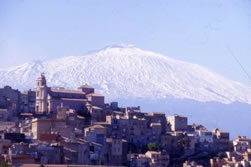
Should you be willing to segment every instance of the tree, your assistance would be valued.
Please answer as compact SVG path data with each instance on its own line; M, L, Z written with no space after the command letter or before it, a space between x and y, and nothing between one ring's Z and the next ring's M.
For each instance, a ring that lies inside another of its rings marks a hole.
M6 163L7 162L0 161L0 167L9 167L11 166Z
M158 148L157 144L153 143L149 143L147 146L149 151L156 151Z
M221 159L222 159L226 157L226 154L224 152L220 152L216 155Z

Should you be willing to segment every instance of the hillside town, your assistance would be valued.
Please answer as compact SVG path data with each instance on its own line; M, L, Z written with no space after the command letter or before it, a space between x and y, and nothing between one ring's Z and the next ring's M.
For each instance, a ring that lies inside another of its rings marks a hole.
M244 136L237 136L234 140L230 140L230 136L229 132L224 132L219 129L215 129L209 130L201 124L188 124L188 118L180 115L169 115L159 112L146 113L142 112L140 106L119 107L118 102L114 102L106 103L103 95L97 93L93 87L86 84L81 86L76 90L67 90L63 88L55 88L47 86L46 76L42 73L36 80L35 89L22 92L7 86L0 89L0 166L9 166L18 167L25 166L29 167L52 166L63 167L76 165L80 166L118 166L141 167L166 167L170 166L197 167L247 167L251 166L251 140Z

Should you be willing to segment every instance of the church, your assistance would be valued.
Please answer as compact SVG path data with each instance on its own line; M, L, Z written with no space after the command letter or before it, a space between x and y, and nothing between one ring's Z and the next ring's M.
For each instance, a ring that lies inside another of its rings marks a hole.
M86 84L80 87L76 90L66 90L63 88L56 88L48 87L45 75L42 72L41 75L37 78L36 83L35 89L36 93L36 100L35 109L36 113L45 114L56 113L58 107L66 107L70 109L73 109L77 111L81 111L86 107L90 106L94 107L98 107L99 109L103 109L105 105L104 102L104 96L95 93L95 89Z

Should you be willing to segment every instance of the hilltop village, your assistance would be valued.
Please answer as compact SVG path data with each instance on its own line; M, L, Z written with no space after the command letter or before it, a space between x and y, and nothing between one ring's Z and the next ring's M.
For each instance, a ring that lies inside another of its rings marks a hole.
M48 87L45 75L41 74L36 81L35 89L23 92L13 89L9 86L0 89L0 166L12 166L16 167L23 166L53 166L62 167L78 165L79 167L84 166L119 166L142 167L163 167L172 166L195 167L206 166L219 167L223 166L228 167L251 166L251 140L243 136L238 136L235 140L230 140L229 133L218 129L208 130L202 125L193 124L189 125L187 117L176 115L167 115L158 112L146 113L140 111L140 106L123 108L119 107L118 102L105 103L105 96L96 93L94 88L88 85L84 85L75 90L66 90L63 88L56 88Z

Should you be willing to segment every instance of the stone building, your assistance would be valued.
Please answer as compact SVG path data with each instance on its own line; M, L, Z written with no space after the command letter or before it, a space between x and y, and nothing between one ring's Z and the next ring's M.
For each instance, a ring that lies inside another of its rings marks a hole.
M91 115L92 115L92 122L104 122L106 118L106 116L104 111L101 107L95 106L91 106L89 110Z
M95 94L94 92L94 88L90 87L91 86L85 85L80 87L76 90L66 90L63 88L52 88L47 86L47 82L45 77L44 74L40 74L42 75L38 77L36 81L36 108L35 106L36 113L56 113L58 105L59 106L65 106L71 109L73 109L77 111L83 111L88 103L89 103L94 106L103 107L104 107L104 96Z
M152 133L153 134L149 136L151 136L151 140L149 141L156 143L160 142L161 138L161 124L159 123L152 123L150 124L151 130L150 130Z
M167 122L166 118L165 113L159 112L154 112L150 113L146 113L144 114L144 118L149 122L149 126L152 123L160 123L161 125L161 133L164 134L166 132Z
M16 129L16 122L12 122L0 121L0 131L2 131L2 132L7 130L8 131L13 130L11 129Z
M40 136L43 134L51 134L49 133L53 132L53 129L57 129L58 132L60 132L60 128L61 129L67 130L66 122L63 120L58 120L48 119L50 118L44 119L36 118L32 120L32 129L33 139L40 139Z
M10 113L8 109L1 109L0 107L0 121L8 121L10 118Z
M4 96L1 96L0 94L0 108L3 109L10 109L12 105L11 100L8 98Z
M122 139L114 138L107 138L106 141L107 145L106 160L109 164L110 165L118 166L125 165L127 162L127 144L128 144L126 140Z
M183 167L204 167L202 165L198 165L195 161L188 161L190 160L186 161L183 163Z
M89 155L90 157L89 151L90 153L90 147L88 142L81 140L74 140L66 139L61 143L63 147L64 163L69 164L87 165L90 164Z
M10 102L10 105L12 105L13 112L18 113L20 108L21 97L21 93L17 90L13 89L9 86L5 86L4 88L0 88L0 105L1 103L1 99L4 99ZM6 106L9 108L11 106ZM1 106L0 108L2 108Z
M170 157L168 153L165 151L161 152L153 151L147 151L145 154L146 156L150 158L150 166L153 167L168 167L170 161Z
M91 105L99 107L104 108L104 96L99 94L93 93L89 94L87 94L88 101L92 104ZM82 89L83 91L85 90L83 89Z
M91 133L104 134L102 135L107 136L107 128L101 125L94 125L89 127L88 127L84 129L84 135L87 136Z
M39 139L41 134L43 134L50 133L52 126L52 120L50 119L36 119L38 118L32 120L32 130L33 138L35 139Z
M213 132L205 130L199 130L197 131L196 131L198 139L200 143L206 143L204 142L209 143L213 143L214 141L214 137L213 139L214 135L213 137Z
M214 145L216 150L221 151L226 151L230 149L230 134L227 132L223 132L218 129L214 129L213 131L214 139Z
M249 149L251 149L251 139L246 138L248 137L242 136L238 136L234 141L233 139L233 143L234 151L237 152L245 152Z
M148 122L147 120L143 118L139 118L135 115L132 117L128 117L128 115L123 116L119 115L113 115L111 118L111 136L114 137L121 137L125 139L130 143L133 143L138 146L145 145L148 143L148 140L147 136L151 136L152 134L150 130L150 128L148 128Z
M178 115L175 115L167 117L168 122L171 126L171 130L174 131L185 131L187 130L187 126L188 122L187 117L185 117Z
M128 161L130 162L128 162L130 167L150 167L150 161L151 159L144 154L129 154Z
M36 94L36 92L31 90L30 90L26 91L24 91L21 95L21 101L20 110L21 112L25 112L34 113L35 111Z
M0 137L0 155L7 154L8 154L8 149L11 145L11 141L10 140L2 139Z

